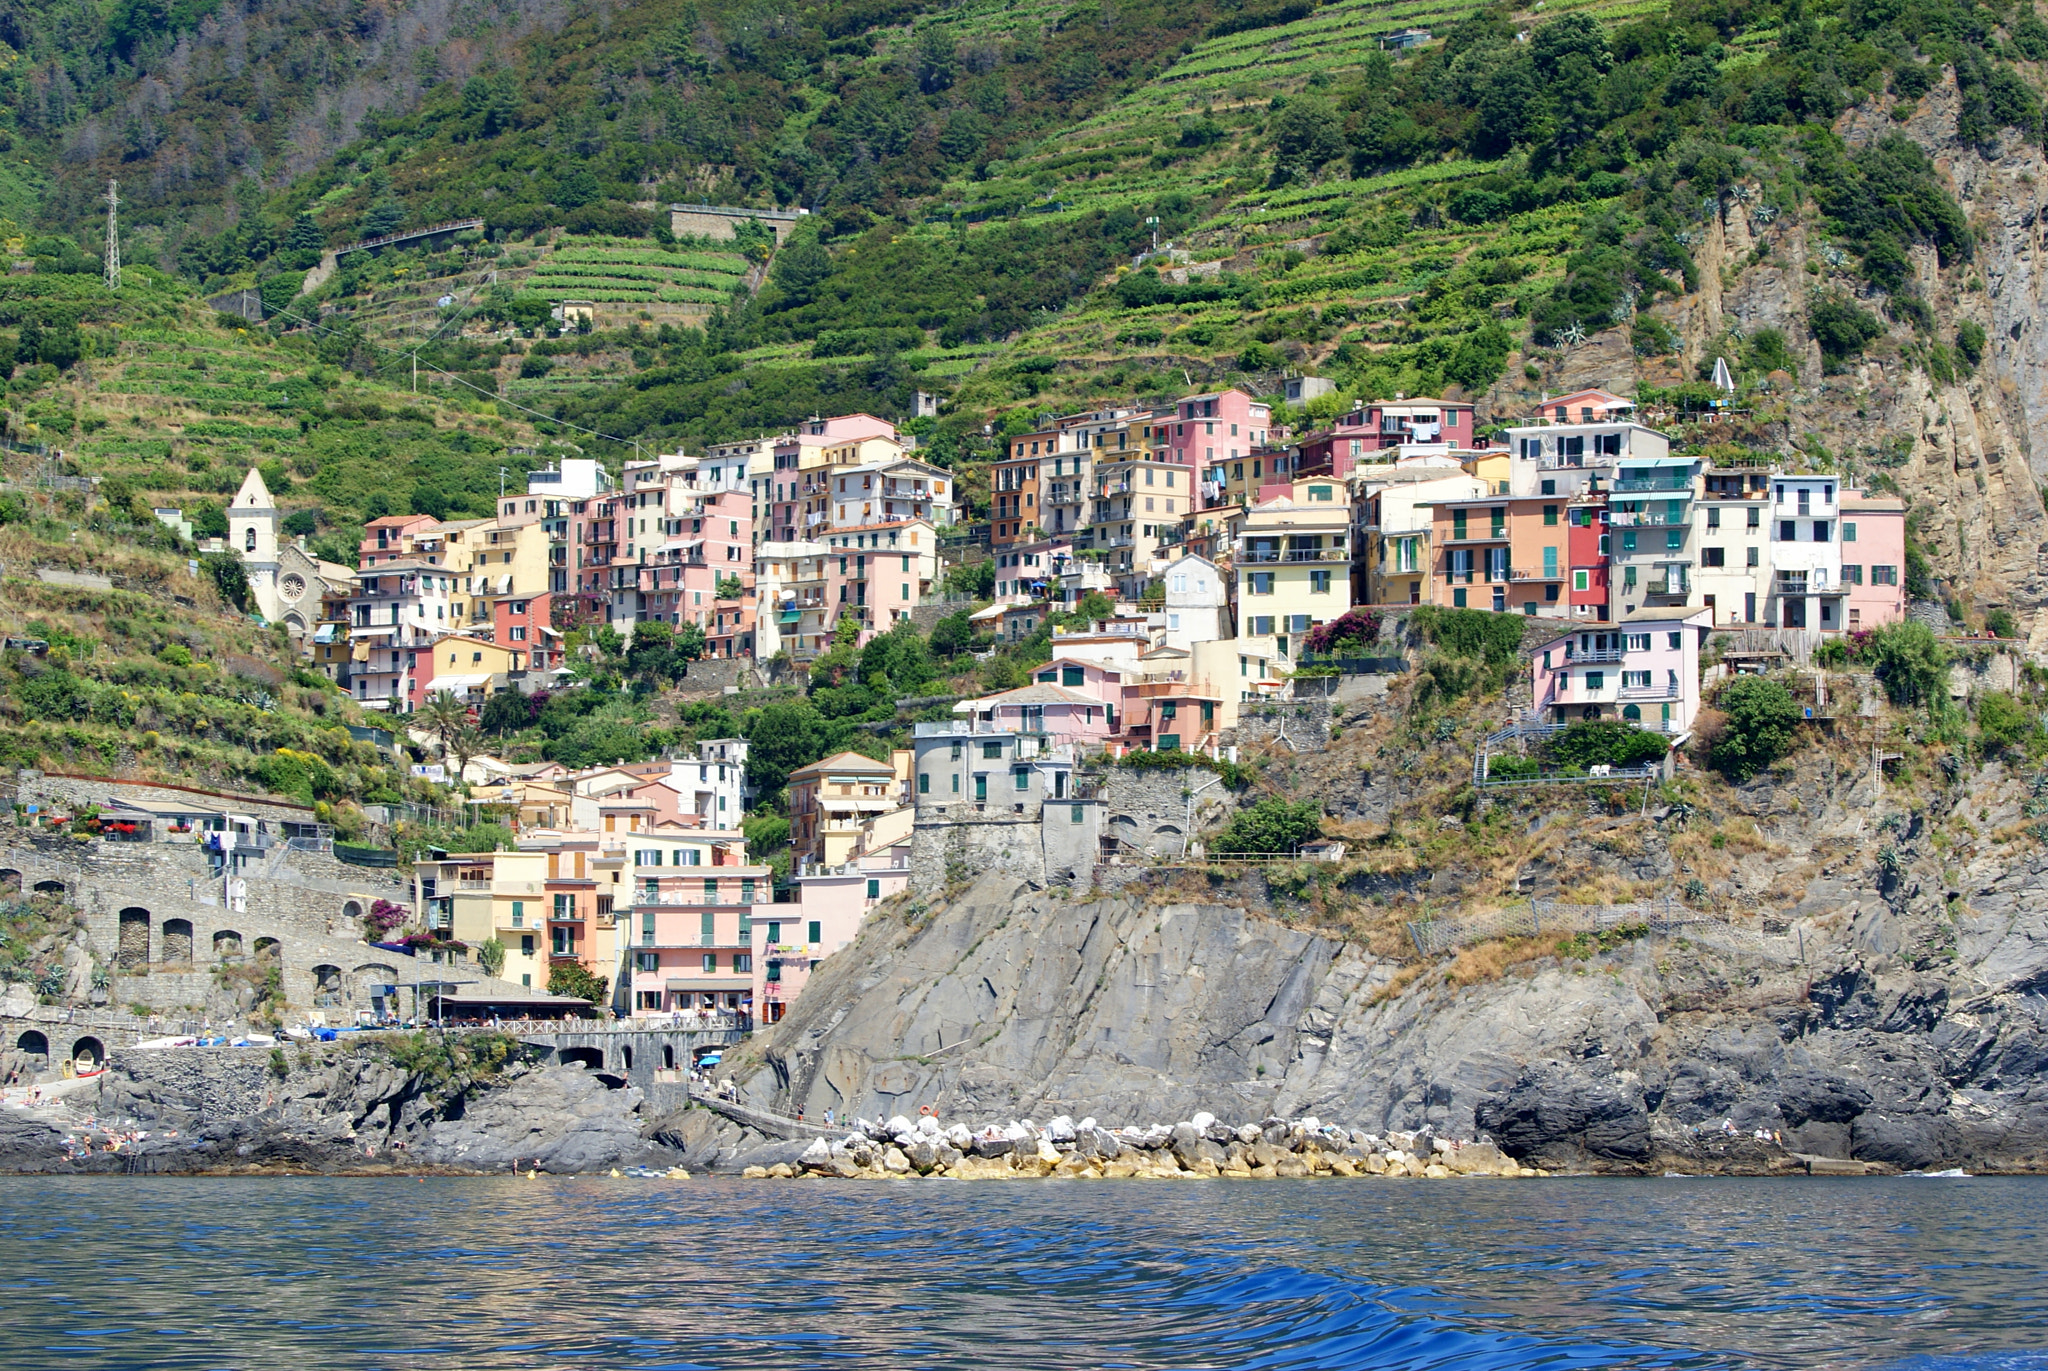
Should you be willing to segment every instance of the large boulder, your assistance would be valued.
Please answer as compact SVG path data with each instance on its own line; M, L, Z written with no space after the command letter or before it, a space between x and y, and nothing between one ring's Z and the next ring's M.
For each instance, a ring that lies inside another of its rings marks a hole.
M1494 1137L1502 1148L1523 1162L1541 1165L1569 1165L1591 1161L1629 1165L1647 1164L1653 1154L1648 1115L1639 1096L1610 1080L1594 1078L1568 1063L1550 1060L1530 1064L1510 1088L1482 1100L1475 1114L1480 1128ZM1418 1151L1430 1151L1426 1142Z

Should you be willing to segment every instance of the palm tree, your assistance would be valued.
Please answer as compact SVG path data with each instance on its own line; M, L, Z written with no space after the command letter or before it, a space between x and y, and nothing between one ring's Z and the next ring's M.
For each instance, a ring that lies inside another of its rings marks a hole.
M452 741L471 725L468 707L451 692L443 691L432 695L419 710L420 723L440 740L444 756L450 751Z

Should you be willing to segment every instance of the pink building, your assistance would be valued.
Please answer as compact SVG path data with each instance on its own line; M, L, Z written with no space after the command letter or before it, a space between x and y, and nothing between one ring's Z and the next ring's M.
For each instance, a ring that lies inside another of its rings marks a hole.
M1100 696L1038 680L1030 685L961 703L955 711L976 719L975 728L1043 735L1051 745L1100 743L1114 732L1111 722L1112 707Z
M634 1015L649 1015L689 1010L752 1013L755 1005L754 920L772 906L772 869L743 863L744 840L732 832L730 844L720 844L714 865L676 868L633 865L626 896Z
M364 535L359 544L359 566L364 568L411 558L417 541L431 535L439 526L439 521L428 515L415 515L378 517L365 525ZM438 560L422 557L421 561Z
M712 641L710 656L750 655L753 647L753 522L751 501L745 491L734 489L702 494L672 486L660 538L637 571L641 618L701 627ZM741 594L721 596L719 587L738 581Z
M1533 662L1535 708L1547 721L1561 723L1587 719L1621 720L1661 733L1680 734L1690 729L1699 707L1699 650L1712 624L1712 611L1643 610L1612 626L1588 626L1550 641L1536 651Z
M755 991L758 1023L777 1022L801 993L819 962L852 941L868 913L879 903L909 887L908 843L860 858L838 871L792 877L797 890L797 901L756 910L753 920Z
M1190 490L1198 489L1206 473L1219 464L1230 462L1267 443L1271 426L1270 406L1234 387L1225 391L1189 397L1177 403L1163 458L1193 469Z
M1041 685L1052 685L1093 698L1106 706L1105 724L1109 735L1119 732L1126 713L1126 694L1143 675L1134 659L1127 664L1122 661L1056 654L1052 660L1034 671L1034 683Z
M913 520L832 530L824 539L825 613L831 623L850 613L862 624L859 642L863 644L878 633L887 631L931 594L938 577L937 531L927 520Z
M1853 632L1870 630L1902 619L1906 612L1904 581L1905 553L1905 502L1896 498L1845 491L1840 505L1842 580L1848 591L1846 630Z

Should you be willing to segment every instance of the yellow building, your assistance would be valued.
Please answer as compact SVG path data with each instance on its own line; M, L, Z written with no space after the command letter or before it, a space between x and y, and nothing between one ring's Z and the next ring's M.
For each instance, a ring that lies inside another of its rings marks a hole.
M1248 652L1267 644L1274 659L1290 659L1299 653L1299 638L1314 626L1340 618L1350 605L1350 502L1345 482L1331 478L1309 478L1291 483L1292 495L1268 499L1247 511L1234 555L1238 587L1238 639L1262 641L1245 645Z
M435 641L430 650L432 657L432 675L422 682L422 691L428 697L447 692L466 702L478 703L505 685L504 678L508 673L525 670L527 653L522 649L493 643L482 637L450 634Z
M506 949L501 978L529 988L545 989L547 981L547 898L548 854L540 852L454 854L416 864L427 925L468 945L473 959L483 943L494 939Z
M897 763L876 760L851 752L842 752L792 772L788 778L789 812L794 860L801 866L837 867L869 847L877 820L902 806L904 784Z

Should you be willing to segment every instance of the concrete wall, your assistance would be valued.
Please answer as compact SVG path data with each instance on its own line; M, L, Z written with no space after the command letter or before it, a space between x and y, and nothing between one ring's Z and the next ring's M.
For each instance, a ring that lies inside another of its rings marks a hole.
M758 220L773 232L778 246L785 241L798 222L797 214L787 211L765 211L728 207L672 205L670 231L677 236L694 236L728 240L735 237L738 224L747 219Z
M969 804L959 804L943 815L940 806L921 807L912 834L910 889L927 899L957 880L976 878L990 871L1005 871L1043 884L1047 875L1037 815L976 813Z
M911 890L928 899L951 883L999 870L1043 885L1100 885L1110 856L1137 869L1157 858L1180 858L1199 832L1223 822L1236 807L1237 797L1207 768L1146 771L1110 766L1090 795L1047 802L1041 811L1024 815L976 813L970 804L921 806L912 837ZM1114 850L1105 850L1105 838L1115 838ZM1081 808L1081 822L1072 819L1076 805Z

